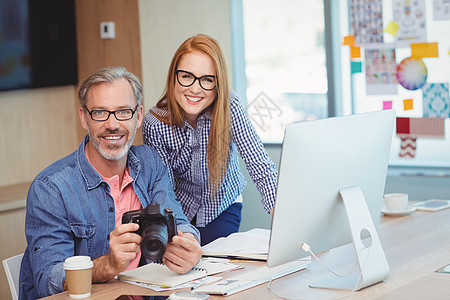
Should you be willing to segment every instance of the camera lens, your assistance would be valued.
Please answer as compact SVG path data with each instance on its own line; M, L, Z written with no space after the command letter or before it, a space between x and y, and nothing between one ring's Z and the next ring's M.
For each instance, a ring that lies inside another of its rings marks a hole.
M142 235L141 250L144 257L150 260L157 260L162 258L166 250L168 239L168 233L167 228L165 224L151 224L145 228Z

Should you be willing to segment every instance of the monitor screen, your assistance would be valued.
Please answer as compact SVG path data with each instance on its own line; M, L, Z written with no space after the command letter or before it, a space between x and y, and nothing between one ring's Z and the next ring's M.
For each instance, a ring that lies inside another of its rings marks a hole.
M0 91L18 89L47 87L77 84L78 80L76 35L75 26L75 0L41 0L37 1L27 0L0 0Z
M391 110L373 112L306 122L297 122L287 126L282 147L276 203L272 222L267 265L270 267L311 255L301 249L301 243L307 243L315 254L352 242L352 238L347 213L339 190L358 185L361 190L368 208L367 219L371 218L376 229L379 222L388 164L391 142L394 128L395 112Z

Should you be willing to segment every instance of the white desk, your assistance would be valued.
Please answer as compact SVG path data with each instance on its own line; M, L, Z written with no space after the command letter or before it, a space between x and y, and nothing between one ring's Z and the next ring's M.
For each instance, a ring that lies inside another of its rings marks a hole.
M435 273L436 270L450 263L450 209L438 212L431 213L425 212L416 212L409 216L395 218L391 217L382 217L378 230L381 242L391 269L391 274L387 280L356 292L351 292L309 288L308 284L331 275L314 259L309 269L281 278L271 283L273 291L283 297L298 299L442 299L450 299L450 274ZM122 294L132 294L161 295L170 293L159 293L146 289L115 280L113 280L105 284L95 284L91 299L113 299ZM353 265L353 246L349 244L332 250L320 255L321 260L338 269L342 266L346 270ZM269 291L266 283L253 288L228 297L216 296L211 296L211 299L279 299ZM49 297L47 299L69 299L67 292ZM245 264L250 268L262 265L262 262L251 262ZM232 271L231 274L235 274L243 271ZM222 276L227 277L231 273L226 273ZM333 261L336 265L332 265Z

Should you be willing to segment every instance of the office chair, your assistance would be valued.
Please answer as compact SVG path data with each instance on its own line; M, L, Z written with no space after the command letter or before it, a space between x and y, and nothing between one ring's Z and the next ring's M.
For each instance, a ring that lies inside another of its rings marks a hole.
M12 297L13 300L17 300L18 298L18 294L19 276L21 263L23 255L23 253L3 260L3 264L8 281Z

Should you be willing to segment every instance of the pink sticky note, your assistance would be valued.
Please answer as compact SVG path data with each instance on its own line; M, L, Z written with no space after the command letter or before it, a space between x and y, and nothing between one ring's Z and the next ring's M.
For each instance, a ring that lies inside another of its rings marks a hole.
M383 110L385 110L392 109L392 101L383 101Z

